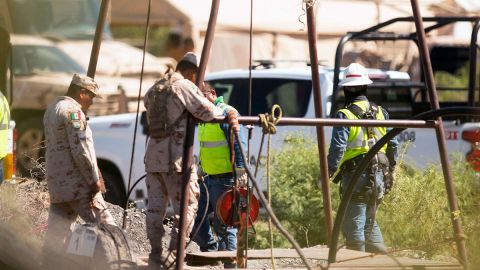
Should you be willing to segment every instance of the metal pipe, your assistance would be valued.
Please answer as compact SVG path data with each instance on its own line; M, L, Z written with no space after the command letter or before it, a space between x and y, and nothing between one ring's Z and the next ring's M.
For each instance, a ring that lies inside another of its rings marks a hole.
M303 126L351 126L374 127L398 127L421 128L431 128L435 127L436 122L428 120L351 120L347 119L325 118L304 118L282 117L277 124L279 126L286 126L290 125ZM243 124L260 125L260 121L259 117L240 116L238 119L239 123ZM226 121L225 116L219 116L212 120L211 123L225 123ZM463 108L461 107L450 107L453 108ZM458 115L462 115L460 112Z
M470 61L469 74L468 97L468 105L470 106L474 106L475 104L475 90L476 82L477 60L477 48L476 43L477 45L478 32L480 28L480 22L477 20L474 24L471 35L470 48L470 55L469 57Z
M379 150L393 138L402 132L406 128L395 128L390 131L377 142L366 154L354 172L347 187L340 203L335 221L332 235L331 246L329 250L328 259L329 264L336 262L336 258L339 234L344 220L346 210L351 199L357 183L361 175L368 165L371 159L377 154ZM458 113L468 115L480 115L480 108L476 107L459 107L453 108L447 108L425 112L415 116L414 119L427 119L444 115L455 115Z
M333 87L331 99L331 103L330 116L332 118L334 117L337 105L338 88L339 80L340 68L343 55L343 50L344 46L352 37L352 33L348 33L340 39L338 46L337 44L335 59L334 68Z
M445 183L451 214L451 219L454 231L454 236L456 240L461 262L466 270L468 264L466 247L460 220L454 213L458 213L458 207L455 189L447 155L444 130L442 119L443 118L437 117L438 125L436 128L437 140ZM438 100L430 57L425 35L421 14L417 0L411 0L411 4L414 17L417 34L420 47L420 55L423 60L426 81L431 105L433 109L438 109L440 108Z
M316 39L316 27L314 11L314 3L309 4L309 2L305 1L306 8L308 35L308 40L310 56L314 100L316 118L323 118L323 105L320 85ZM321 189L323 197L323 203L327 233L327 239L331 239L331 235L333 227L332 209L331 202L331 196L329 186L329 182L327 158L325 146L325 136L323 126L316 126L317 134L317 145L319 153L320 167L320 175L317 184Z
M92 46L89 65L88 67L87 76L94 78L95 76L99 53L102 37L104 27L110 4L110 0L102 0L95 32L94 39Z
M188 208L187 206L189 202L189 190L190 174L192 166L193 144L194 140L195 122L192 115L188 115L187 122L186 137L185 141L182 166L183 181L182 192L182 202L180 206L180 213L178 243L177 247L176 270L182 270L184 266L183 262L185 255L185 247L187 235L186 231L188 226L186 217ZM201 56L199 67L196 78L196 85L199 86L203 83L206 66L208 62L211 47L215 29L219 5L219 0L212 0L211 10L206 34Z

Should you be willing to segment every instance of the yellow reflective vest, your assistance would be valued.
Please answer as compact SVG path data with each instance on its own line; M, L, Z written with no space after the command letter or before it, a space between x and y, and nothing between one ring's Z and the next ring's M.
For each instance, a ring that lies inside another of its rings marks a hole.
M200 156L200 160L203 171L209 175L214 175L232 172L232 165L229 146L224 132L219 123L205 123L203 124L199 124L199 128ZM229 105L222 103L216 105L223 110Z
M349 136L347 142L347 147L339 166L339 167L346 161L368 152L370 148L368 142L368 133L366 127L352 126L350 127ZM387 131L385 127L376 127L372 129L374 130L373 135L376 142L385 135ZM365 100L352 103L360 107L363 112L364 112L370 109L370 103ZM345 114L347 118L351 120L355 119L359 119L353 112L346 108L339 110L339 111ZM385 116L380 106L378 106L378 111L376 115L376 120L384 120ZM380 152L386 153L387 144L381 148Z
M8 135L10 118L10 114L9 105L7 100L4 95L0 92L0 146L0 159L3 159L7 154L8 148L7 144L8 140Z

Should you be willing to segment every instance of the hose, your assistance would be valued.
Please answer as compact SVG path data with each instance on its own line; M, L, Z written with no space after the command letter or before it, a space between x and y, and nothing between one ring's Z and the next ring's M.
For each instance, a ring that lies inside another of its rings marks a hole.
M313 269L309 264L299 245L280 223L278 219L275 215L272 209L268 203L267 200L263 194L261 188L247 165L245 169L249 177L252 181L254 187L258 194L260 200L264 206L267 213L272 219L273 223L277 228L287 239L292 245L295 249L308 269L311 270ZM247 160L246 159L243 147L241 144L239 144L243 160ZM235 136L238 141L239 139L239 134L235 132ZM323 266L319 266L323 269Z

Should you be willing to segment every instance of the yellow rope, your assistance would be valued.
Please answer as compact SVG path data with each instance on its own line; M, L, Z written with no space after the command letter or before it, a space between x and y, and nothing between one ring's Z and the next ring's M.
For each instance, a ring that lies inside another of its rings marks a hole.
M265 113L267 114L259 114L260 122L262 126L263 133L266 134L276 134L276 125L280 120L282 117L282 111L281 107L277 104L276 104L272 106L271 114Z
M280 120L282 116L282 111L279 105L275 104L272 108L271 114L259 114L260 121L262 125L263 135L268 134L267 153L267 184L268 202L271 206L271 194L272 194L271 190L270 169L270 163L271 135L276 133L276 125ZM276 269L275 261L273 253L274 246L273 241L273 227L271 218L269 216L268 220L270 247L270 251L272 266L274 270Z

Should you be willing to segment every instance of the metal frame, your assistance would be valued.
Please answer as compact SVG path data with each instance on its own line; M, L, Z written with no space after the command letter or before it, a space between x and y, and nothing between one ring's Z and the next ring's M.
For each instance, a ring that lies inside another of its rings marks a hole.
M336 52L334 75L334 86L332 108L336 108L335 100L337 96L340 64L344 44L351 40L398 40L402 39L415 41L419 49L431 105L434 110L416 116L420 118L429 119L436 117L435 121L401 120L376 121L362 120L322 119L321 106L315 106L317 119L304 119L300 118L282 119L279 124L302 125L317 125L319 143L321 140L324 125L384 126L405 128L410 127L435 128L436 132L450 208L452 213L458 210L453 182L447 159L443 125L440 116L450 114L445 110L440 110L437 97L429 55L426 43L425 33L454 22L463 21L470 21L475 23L473 28L471 45L475 45L478 32L480 28L479 23L480 17L442 17L438 18L430 17L422 18L417 0L411 0L413 17L396 18L361 31L349 33L341 39ZM187 128L187 136L184 151L183 165L184 173L181 212L178 244L176 269L183 269L183 260L186 235L186 208L188 201L187 185L190 167L192 160L193 141L194 131L192 117L189 117ZM202 83L206 65L209 55L218 12L219 0L212 0L211 11L197 79L197 85ZM109 0L102 0L102 4L97 25L88 72L88 76L94 77L101 39L101 34L108 10ZM381 28L400 21L409 22L415 22L416 32L405 35L376 32ZM459 220L452 214L451 218L455 233L455 237L463 266L467 269L468 265L464 237ZM369 162L368 156L372 157L390 137L396 136L395 132L399 132L403 129L394 129L381 139L368 153L355 173L358 177L353 179L348 188L353 189L354 183ZM314 24L315 20L313 12L315 2L311 3L307 1L308 33L310 53L315 51L316 36ZM333 230L329 256L329 263L335 262L339 228L343 220L342 207L337 216ZM469 98L474 97L476 63L470 66ZM461 113L480 115L480 108L452 108L456 114ZM240 117L239 122L243 123L258 124L260 119L253 117ZM313 88L317 91L318 82L314 75L318 75L317 65L312 65L312 77L315 81ZM322 168L327 163L323 144L319 149ZM347 195L342 199L341 206L346 208L350 199ZM437 22L432 27L423 28L423 22ZM471 46L471 52L470 57L476 60L476 52L472 51L475 46ZM321 96L316 93L315 98L315 104L321 101ZM316 53L311 54L311 62L316 62ZM224 118L218 118L213 122L225 122Z
M334 67L334 77L332 97L332 109L330 113L330 117L334 117L335 109L338 105L337 102L339 89L338 85L339 81L340 67L343 56L344 47L347 42L354 41L383 41L410 40L418 46L418 37L416 32L412 32L404 34L400 34L391 32L381 32L382 29L397 23L407 22L414 23L415 17L398 17L357 32L349 32L340 39L336 49ZM478 34L480 27L480 16L464 17L423 17L422 22L433 22L436 23L423 29L427 33L450 24L458 22L472 22L474 26L472 30L470 45L470 59L468 95L469 95L469 106L474 106L474 96L476 77L477 47L476 45ZM422 99L425 100L426 92L422 91ZM418 87L418 83L411 86ZM423 70L423 62L421 65Z

